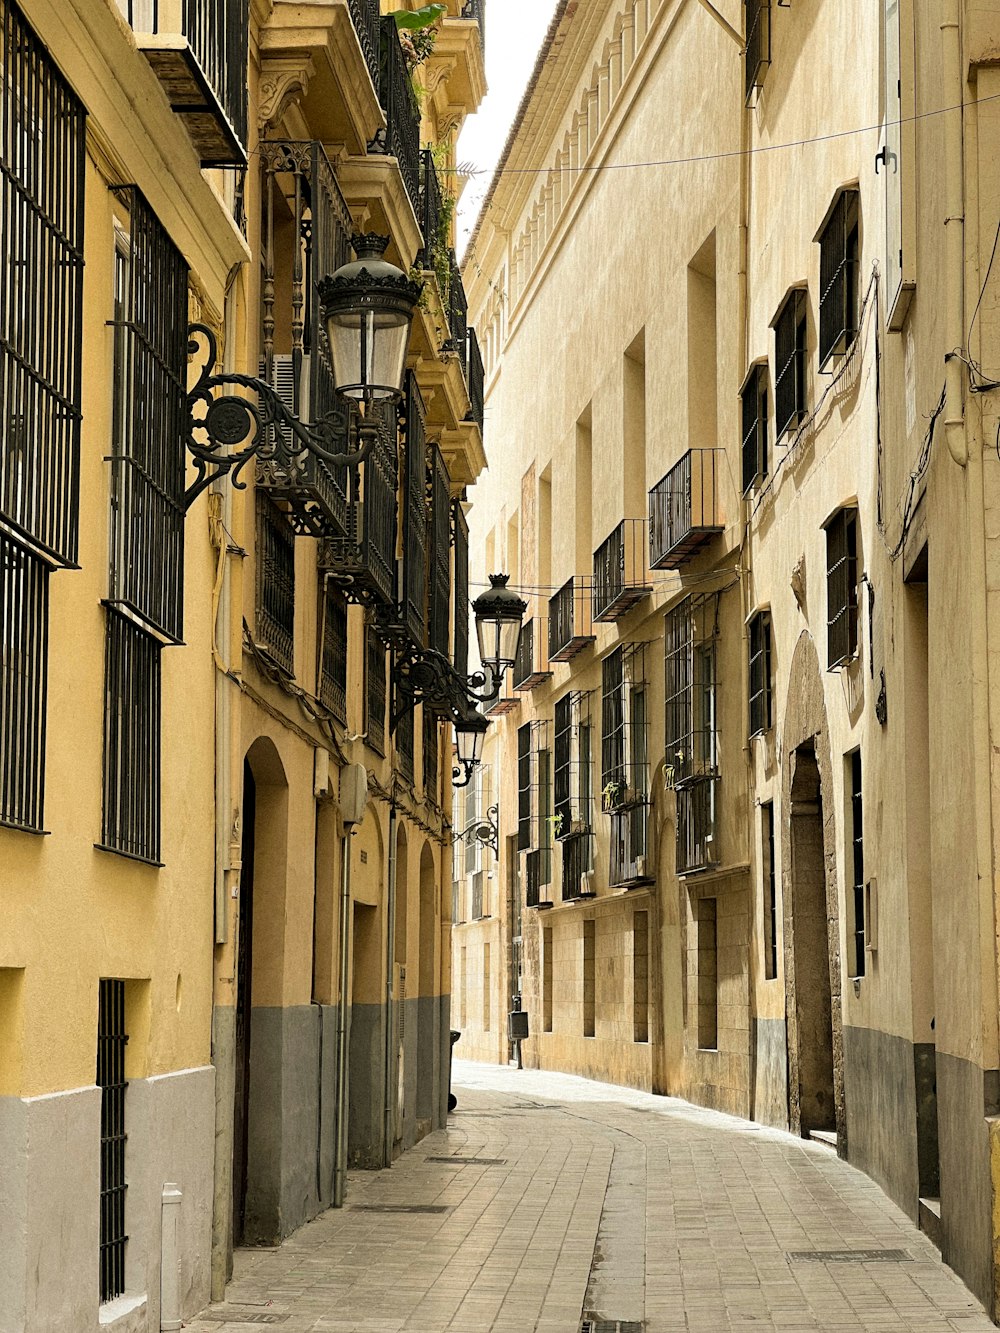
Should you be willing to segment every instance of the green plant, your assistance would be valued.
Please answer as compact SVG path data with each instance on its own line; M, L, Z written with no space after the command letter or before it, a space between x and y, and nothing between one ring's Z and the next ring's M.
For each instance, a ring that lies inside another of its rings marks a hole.
M444 3L434 3L417 10L396 10L391 15L395 21L404 55L411 71L429 58L434 49L438 34L438 22L447 9Z
M553 826L553 832L555 837L559 837L563 830L564 818L564 814L561 812L547 817L547 822Z
M626 785L621 779L613 779L606 784L602 790L602 796L605 809L612 809L618 805L625 793L626 789Z

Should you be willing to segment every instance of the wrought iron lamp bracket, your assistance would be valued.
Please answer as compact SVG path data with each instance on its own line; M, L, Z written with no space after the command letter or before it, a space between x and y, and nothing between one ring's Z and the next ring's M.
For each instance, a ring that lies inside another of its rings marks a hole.
M459 673L447 657L433 649L420 649L410 642L402 651L395 664L394 681L398 700L391 719L391 730L395 728L402 716L420 703L428 703L447 712L452 721L459 720L469 704L491 703L499 696L502 679L484 671L465 676Z
M473 820L460 832L454 836L453 842L464 841L468 846L477 841L481 846L490 848L497 858L499 849L499 816L498 803L488 808L484 819ZM452 776L460 774L461 770L455 769ZM467 785L467 781L456 785Z
M289 464L309 452L330 466L357 468L367 459L376 444L378 427L362 419L356 431L360 447L344 452L330 447L334 442L334 420L331 414L312 426L305 425L281 400L274 388L257 377L234 372L212 373L217 361L217 341L211 328L197 323L189 326L188 352L193 358L202 352L204 359L197 382L188 394L187 448L198 474L185 493L185 509L217 478L230 473L235 489L246 488L239 476L251 459L274 460ZM256 394L256 401L234 393L215 394L219 388L246 388Z

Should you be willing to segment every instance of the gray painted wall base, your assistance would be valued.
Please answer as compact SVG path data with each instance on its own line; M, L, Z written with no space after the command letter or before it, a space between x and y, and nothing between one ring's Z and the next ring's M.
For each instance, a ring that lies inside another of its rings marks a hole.
M760 1123L787 1131L789 1125L788 1108L788 1066L786 1022L783 1018L754 1018L753 1023L753 1038L755 1057L753 1118Z
M991 1177L986 1116L996 1113L996 1071L984 1071L976 1064L939 1052L936 1057L938 1125L940 1150L942 1245L942 1258L953 1267L989 1310L993 1307L993 1290L991 1228Z
M915 1221L918 1213L918 1172L916 1099L913 1044L908 1040L876 1030L844 1026L845 1087L851 1163L871 1177Z

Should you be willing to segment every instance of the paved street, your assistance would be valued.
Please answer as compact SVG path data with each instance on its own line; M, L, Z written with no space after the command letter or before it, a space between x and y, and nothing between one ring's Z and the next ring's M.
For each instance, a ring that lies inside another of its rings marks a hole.
M825 1148L685 1103L565 1076L455 1062L455 1084L460 1104L447 1129L424 1140L387 1172L351 1174L347 1207L306 1225L277 1251L240 1251L227 1301L187 1327L195 1333L277 1324L287 1333L411 1333L579 1333L583 1319L596 1319L595 1333L611 1333L622 1320L622 1333L721 1333L725 1330L840 1331L937 1330L976 1333L994 1328L980 1306L906 1217L872 1183Z

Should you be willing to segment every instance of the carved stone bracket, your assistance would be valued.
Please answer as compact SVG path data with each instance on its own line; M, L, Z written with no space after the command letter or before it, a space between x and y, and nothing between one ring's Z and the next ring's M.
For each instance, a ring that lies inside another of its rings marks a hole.
M258 120L261 133L271 128L277 127L289 109L303 98L315 71L311 57L304 62L298 57L272 57L263 61L259 95Z

